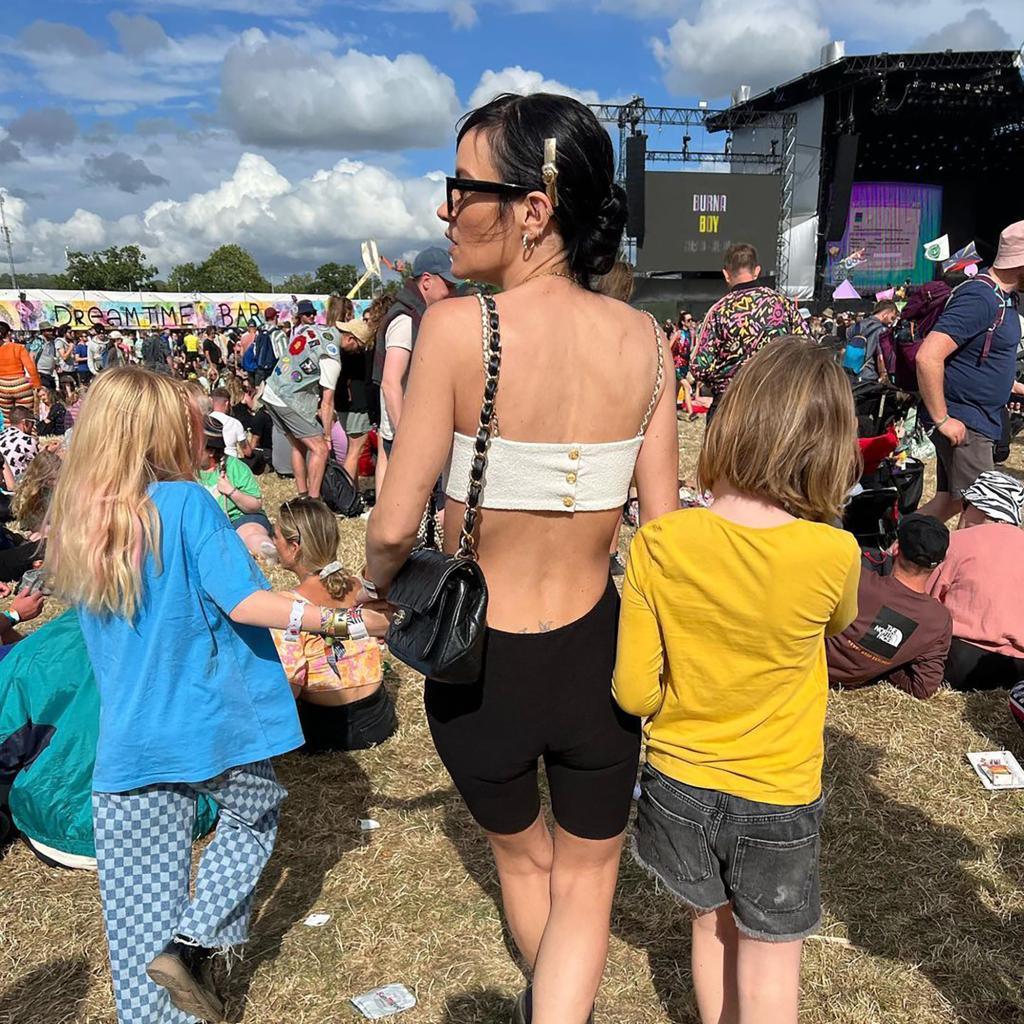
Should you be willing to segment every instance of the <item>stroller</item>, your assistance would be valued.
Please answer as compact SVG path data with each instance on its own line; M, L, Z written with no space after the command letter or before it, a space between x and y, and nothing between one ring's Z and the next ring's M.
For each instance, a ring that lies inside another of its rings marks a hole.
M892 558L887 552L896 539L899 520L917 509L923 495L925 465L917 459L900 460L891 451L874 464L867 467L859 482L860 490L849 499L844 511L843 528L855 536L861 548L864 568L887 576L892 570ZM859 438L882 438L897 420L903 419L914 403L914 398L889 385L878 382L857 382L853 387ZM892 448L896 447L894 436Z

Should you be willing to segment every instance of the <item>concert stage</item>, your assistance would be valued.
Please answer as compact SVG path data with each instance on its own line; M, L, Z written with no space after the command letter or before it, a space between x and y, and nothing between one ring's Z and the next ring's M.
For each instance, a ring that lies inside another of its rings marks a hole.
M624 105L595 107L600 117L619 126L620 172L634 210L629 230L639 270L637 299L703 308L721 293L721 253L731 241L755 241L767 275L795 297L827 304L837 283L847 278L867 298L891 284L930 280L937 265L923 259L923 243L948 233L951 252L975 240L983 258L992 253L1002 226L1024 217L1024 192L1019 183L1024 161L1024 83L1021 53L1012 51L887 54L845 57L840 43L823 49L821 67L754 97L740 85L729 110L649 107L639 97ZM648 149L646 130L676 125L685 132L680 150ZM676 162L682 169L666 173L647 169L653 162ZM771 183L752 179L770 175Z

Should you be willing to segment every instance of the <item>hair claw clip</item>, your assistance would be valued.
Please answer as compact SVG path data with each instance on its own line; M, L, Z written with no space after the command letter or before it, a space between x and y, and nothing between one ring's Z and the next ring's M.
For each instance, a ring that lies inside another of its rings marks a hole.
M546 193L553 207L558 208L558 195L557 186L558 170L556 165L557 155L557 139L549 138L544 141L544 162L542 166L542 178L545 185Z

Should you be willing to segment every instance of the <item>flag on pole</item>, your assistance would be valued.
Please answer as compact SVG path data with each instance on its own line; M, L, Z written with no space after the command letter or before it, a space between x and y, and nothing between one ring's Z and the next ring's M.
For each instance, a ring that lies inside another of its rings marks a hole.
M949 259L950 254L948 233L923 245L925 258L929 261L934 262L939 262Z
M976 245L973 241L955 252L943 262L943 272L956 271L966 271L969 266L975 266L982 261L977 251Z

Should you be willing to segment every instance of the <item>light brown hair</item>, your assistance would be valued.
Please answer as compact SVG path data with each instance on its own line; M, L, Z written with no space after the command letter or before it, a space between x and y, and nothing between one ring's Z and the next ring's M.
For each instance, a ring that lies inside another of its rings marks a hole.
M148 487L158 481L193 481L197 466L196 438L202 434L202 424L191 398L191 390L169 377L137 367L122 367L100 373L83 403L52 499L46 563L55 576L55 589L65 600L99 614L108 613L132 620L142 601L142 565L149 552L159 561L160 521Z
M625 261L619 260L614 264L609 272L595 281L595 290L602 294L628 303L632 297L634 286L634 270L633 265Z
M792 515L807 520L832 523L839 518L847 495L859 476L860 460L856 440L856 421L851 388L845 373L826 350L792 335L767 344L744 365L719 401L720 407L709 428L699 460L698 476L701 486L709 490L724 480L741 492L778 505Z
M756 248L748 243L735 243L726 250L723 261L723 269L731 275L735 275L744 270L754 272L759 265L759 258Z
M338 549L340 542L340 534L336 517L326 504L318 499L304 497L290 500L280 506L276 528L284 539L299 545L300 551L298 557L302 566L310 572L318 573L329 564L338 561ZM321 578L322 583L333 599L340 600L352 589L353 579L344 568L339 569Z

